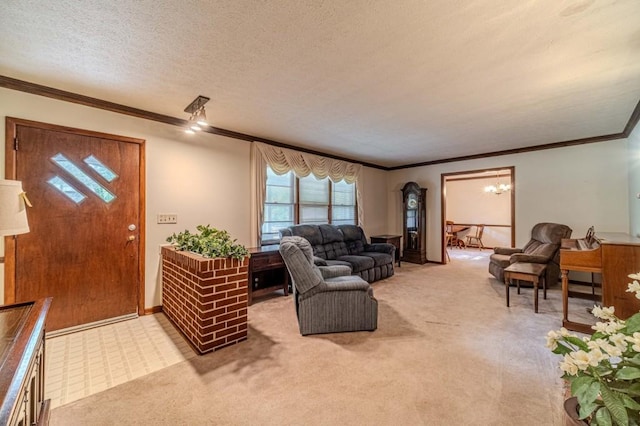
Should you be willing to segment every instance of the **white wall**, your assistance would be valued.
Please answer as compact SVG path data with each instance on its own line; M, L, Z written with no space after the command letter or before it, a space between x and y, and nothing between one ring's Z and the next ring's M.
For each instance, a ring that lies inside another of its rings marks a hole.
M379 234L385 234L387 229L387 212L386 203L387 171L364 167L363 170L363 189L362 194L364 206L364 220L362 226L366 236L368 237Z
M629 143L629 201L629 206L630 226L629 233L640 238L640 199L638 196L640 193L640 126L636 126L636 127L628 139Z
M4 133L6 116L138 138L146 139L146 199L145 308L161 305L161 286L159 270L159 248L172 233L188 229L194 231L197 224L207 224L220 229L225 229L242 244L250 246L250 144L244 141L208 134L187 135L177 127L6 89L0 89L0 132ZM365 167L363 190L366 232L383 232L387 223L385 197L376 196L386 188L386 172ZM178 225L157 225L156 218L157 213L178 213ZM4 269L0 263L0 300L4 300ZM0 149L0 173L4 179L4 149ZM3 240L0 244L0 253L4 253ZM176 111L176 116L180 116L181 111Z
M401 188L407 181L414 181L427 189L427 256L430 261L441 261L441 199L440 190L441 174L469 170L515 166L515 222L516 246L521 246L529 240L531 227L539 222L556 222L566 224L572 228L574 238L583 237L588 227L594 224L596 231L629 232L629 222L628 141L624 139L554 149L398 170L388 173L388 227L390 232L400 232L402 227L401 204Z
M495 185L497 181L496 177L487 178L461 179L457 181L455 177L451 177L452 180L447 179L446 186L446 220L451 220L456 223L471 224L505 225L509 227L485 227L482 239L483 245L487 247L507 247L511 245L511 202L511 197L509 192L498 194L484 192L484 188L489 185ZM461 233L457 236L475 235L475 227ZM509 183L510 177L500 177L500 183L505 184Z

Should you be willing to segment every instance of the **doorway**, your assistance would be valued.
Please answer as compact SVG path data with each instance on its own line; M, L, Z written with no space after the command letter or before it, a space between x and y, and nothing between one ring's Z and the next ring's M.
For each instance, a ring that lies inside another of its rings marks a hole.
M441 174L441 218L442 240L441 263L447 263L448 259L446 231L447 227L447 221L455 223L457 232L455 236L460 239L463 247L466 235L474 235L479 225L484 225L483 244L486 248L492 248L496 246L515 246L515 166L507 167L473 170Z
M144 140L112 135L12 118L6 118L6 178L20 180L33 206L27 212L30 229L29 233L5 239L5 303L15 303L47 297L54 297L47 321L47 331L75 328L144 313Z

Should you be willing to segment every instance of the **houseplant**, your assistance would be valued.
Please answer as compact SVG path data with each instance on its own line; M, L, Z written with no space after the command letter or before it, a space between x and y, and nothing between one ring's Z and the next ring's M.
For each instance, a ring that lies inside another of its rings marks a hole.
M191 252L199 254L206 258L224 258L229 257L241 260L248 255L248 250L242 245L236 243L236 240L232 240L228 232L223 230L212 228L208 225L198 225L196 228L199 233L193 234L186 230L177 234L173 234L167 238L167 242L174 244L178 250Z
M563 356L560 366L564 377L570 384L571 395L577 398L579 409L579 417L592 425L640 425L640 312L623 321L614 315L614 307L602 307L594 306L592 314L600 320L592 327L594 331L593 335L581 338L568 332L564 327L557 331L550 331L547 336L547 346L555 353ZM628 275L634 281L629 283L627 292L635 293L636 298L640 299L640 273Z

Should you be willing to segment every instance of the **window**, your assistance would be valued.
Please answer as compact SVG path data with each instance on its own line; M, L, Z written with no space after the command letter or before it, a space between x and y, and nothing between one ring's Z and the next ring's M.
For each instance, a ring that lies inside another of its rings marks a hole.
M264 210L264 220L262 228L262 245L278 243L279 237L279 230L295 224L318 224L331 223L336 225L357 223L355 184L349 184L344 181L334 183L328 178L319 180L312 174L306 177L298 178L291 171L284 175L279 176L267 165L267 173L266 192Z
M322 224L329 223L329 179L318 180L312 173L309 176L298 179L299 191L299 219L298 223L303 224Z
M356 207L355 185L346 183L345 181L341 181L332 185L332 219L331 223L336 225L347 224L356 224Z
M95 194L106 203L112 202L117 197L82 170L72 161L61 153L59 153L50 158L53 162L72 176L80 183ZM77 194L83 195L60 177L57 177L57 179L49 180L49 183L77 203L81 202L85 197L81 197ZM96 162L100 162L92 156L89 158L94 158Z
M264 210L264 220L262 228L262 243L273 242L279 240L279 230L287 227L295 223L294 218L294 175L291 171L283 175L276 175L269 166L267 172L266 190Z

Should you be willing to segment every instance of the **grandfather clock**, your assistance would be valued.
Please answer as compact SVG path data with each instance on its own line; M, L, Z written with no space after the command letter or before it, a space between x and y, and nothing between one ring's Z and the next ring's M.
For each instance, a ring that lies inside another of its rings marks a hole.
M416 182L407 182L402 189L403 197L403 238L404 246L402 260L411 263L423 264L427 262L426 249L426 188L421 188Z

